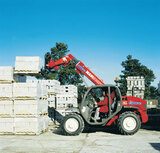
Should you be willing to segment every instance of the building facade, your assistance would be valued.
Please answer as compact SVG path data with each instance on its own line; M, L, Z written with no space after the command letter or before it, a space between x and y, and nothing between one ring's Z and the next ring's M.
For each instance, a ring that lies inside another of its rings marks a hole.
M145 80L144 77L140 76L130 76L126 78L127 82L127 96L133 96L138 97L142 99L144 99L145 84Z

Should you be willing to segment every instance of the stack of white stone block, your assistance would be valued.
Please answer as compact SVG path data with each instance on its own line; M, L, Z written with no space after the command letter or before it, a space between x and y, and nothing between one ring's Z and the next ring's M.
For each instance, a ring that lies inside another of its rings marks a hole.
M15 73L20 74L35 74L39 73L43 65L43 62L41 58L39 57L16 57L15 66Z
M48 111L50 119L50 123L51 125L56 117L55 113L54 113L57 105L56 102L56 94L60 93L60 82L56 80L27 80L28 83L39 83L42 85L40 86L45 86L46 88L47 95Z
M56 104L57 104L56 108L56 112L54 112L56 117L56 121L61 122L61 120L63 119L63 115L64 117L66 113L67 114L66 108L69 106L78 107L78 103L77 99L78 95L78 90L76 86L72 85L61 85L60 88L60 93L58 94L56 94Z
M47 130L48 128L48 103L46 97L46 96L48 96L43 94L41 85L38 83L14 83L13 88L14 108L14 117L15 117L14 121L15 127L14 125L15 133L16 134L35 134L37 135Z
M48 129L48 107L47 94L47 90L46 86L41 86L40 84L36 83L26 83L26 76L22 76L21 77L22 73L18 74L17 72L23 72L23 75L28 74L28 72L33 73L38 73L40 70L40 64L41 66L40 60L36 61L37 65L35 67L33 66L27 69L26 67L35 63L34 62L31 64L30 59L28 60L25 58L24 62L23 60L19 61L18 67L17 64L15 68L17 70L18 70L19 67L19 71L17 71L15 76L12 67L0 67L0 134L39 134Z
M72 95L76 97L78 97L77 87L73 85L61 85L60 88L60 94L68 95Z
M127 82L127 96L132 96L133 93L132 92L134 87L134 96L137 97L144 99L145 84L145 80L144 77L140 76L130 76L126 78Z
M12 97L13 95L12 91L13 87L12 81L13 83L13 68L9 66L2 66L4 67L0 67L0 134L9 134L14 132L14 128L13 127L14 123L13 110L13 101Z
M72 85L61 85L60 88L60 93L56 95L57 104L57 108L63 108L61 109L66 108L67 108L68 105L73 105L73 107L78 107L77 96L78 98L78 91L76 86Z
M47 94L48 106L51 107L56 108L56 94L60 93L60 82L56 80L27 80L28 83L40 83L42 87L43 85L46 89L46 90L42 92L45 92Z

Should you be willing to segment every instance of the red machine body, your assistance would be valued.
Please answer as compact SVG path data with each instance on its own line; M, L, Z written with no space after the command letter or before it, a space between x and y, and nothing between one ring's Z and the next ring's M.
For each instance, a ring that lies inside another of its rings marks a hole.
M89 70L90 69L86 67L82 62L77 60L78 59L74 59L76 58L70 54L68 55L67 55L60 59L56 61L53 61L52 58L50 62L47 66L50 68L58 69L59 68L58 66L62 65L66 66L68 65L70 61L75 60L76 64L77 73L79 74L82 73L96 85L104 85L105 83L97 77L94 73Z
M139 114L141 117L142 123L144 123L148 121L147 108L147 102L144 100L140 98L131 96L122 96L122 103L124 108L135 108L138 112L134 112L137 113L139 112L140 114Z
M50 68L58 69L60 65L68 66L66 65L68 65L70 61L74 61L76 65L76 67L75 65L78 74L82 73L90 80L96 85L105 85L105 83L100 79L87 67L80 61L76 59L73 55L69 54L56 61L50 60L49 64L45 65ZM123 96L122 99L122 104L124 109L133 109L136 114L139 114L140 119L141 117L141 122L144 123L148 121L147 111L146 107L147 103L145 100L135 97L129 96ZM107 124L108 126L112 124L118 117L119 116L115 116L114 118L110 120Z

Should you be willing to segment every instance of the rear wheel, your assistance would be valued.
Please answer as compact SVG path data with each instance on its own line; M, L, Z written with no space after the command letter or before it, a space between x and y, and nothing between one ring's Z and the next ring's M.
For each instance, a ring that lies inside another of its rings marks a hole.
M141 126L141 122L138 116L136 116L138 115L132 112L126 112L122 114L121 114L118 120L118 128L121 134L127 135L131 135L136 133L140 128Z
M64 135L69 135L71 136L78 135L83 131L84 127L84 122L81 116L77 114L69 114L65 116L61 124L62 131Z

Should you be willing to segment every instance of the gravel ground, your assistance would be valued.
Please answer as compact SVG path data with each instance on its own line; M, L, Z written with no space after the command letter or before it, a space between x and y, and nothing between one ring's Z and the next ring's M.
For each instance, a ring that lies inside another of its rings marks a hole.
M160 127L155 127L143 126L139 131L139 132L132 136L125 136L118 134L114 128L97 127L93 127L86 133L82 133L78 136L63 136L60 131L58 126L51 126L48 132L42 134L38 136L31 136L23 135L25 136L9 135L0 135L0 153L57 153L105 153L109 152L116 153L153 153L160 152Z

